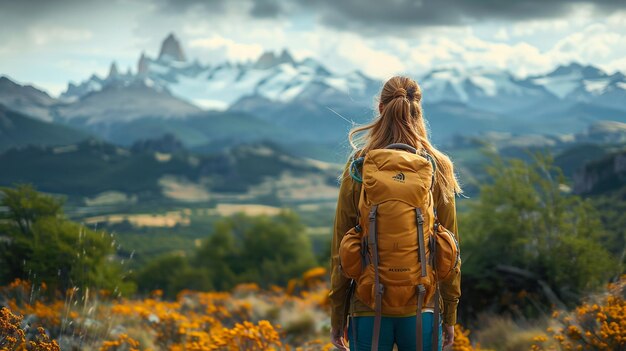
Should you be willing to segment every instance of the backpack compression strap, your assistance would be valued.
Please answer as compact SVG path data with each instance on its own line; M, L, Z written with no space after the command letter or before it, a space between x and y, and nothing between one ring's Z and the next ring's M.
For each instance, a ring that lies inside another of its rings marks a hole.
M379 273L379 264L376 221L377 211L378 205L374 205L371 210L369 216L369 240L372 250L372 262L374 267L375 285L375 315L372 340L372 351L378 351L378 346L380 333L382 314L382 297L384 289L383 285L380 284Z
M416 341L417 351L423 351L423 342L422 311L426 290L423 284L418 284L417 299L418 297L416 316ZM421 267L421 276L424 277L427 275L426 266L425 248L423 227L424 219L421 211L419 208L415 208L418 232L419 259Z
M431 249L432 261L431 259L432 267L433 271L435 275L435 293L433 298L434 300L434 308L432 338L432 351L438 351L439 337L439 330L440 296L440 291L436 268L437 236L438 221L435 217L435 222L433 235L431 237L432 242ZM436 218L436 211L435 216Z

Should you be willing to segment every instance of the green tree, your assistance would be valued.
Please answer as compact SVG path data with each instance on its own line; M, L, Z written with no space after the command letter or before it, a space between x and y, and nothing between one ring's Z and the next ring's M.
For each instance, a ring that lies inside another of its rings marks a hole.
M548 305L574 302L585 291L596 288L617 273L616 260L600 243L606 236L599 214L589 201L568 193L564 177L558 168L554 166L550 157L536 154L531 164L515 159L505 160L492 155L493 164L486 169L492 181L481 186L479 199L470 203L467 212L459 219L462 243L464 294L467 308L475 310L490 308L519 311L521 305L534 305L534 311ZM519 296L526 296L533 304L520 304Z
M225 219L215 225L214 233L205 242L196 255L195 262L198 266L204 267L211 273L214 287L220 290L228 289L241 282L255 282L262 286L273 284L284 285L292 278L298 277L307 269L315 266L315 260L309 240L305 233L306 229L296 214L292 212L283 212L275 217L263 216L251 217L240 215Z
M136 278L139 290L143 292L149 292L158 289L163 290L164 296L170 298L174 298L179 291L186 289L202 291L212 290L211 276L207 269L191 267L187 258L175 253L171 253L155 258L139 271Z
M241 242L244 240L244 233L249 230L250 225L250 221L246 216L238 215L232 218L221 220L214 224L214 229L211 235L198 250L194 259L196 266L204 267L210 272L213 285L217 290L225 291L231 288L241 279L237 276L245 269L245 264L239 260L242 254Z
M6 238L2 243L0 260L5 269L1 278L6 283L16 278L27 279L35 283L46 282L51 293L58 291L64 292L71 287L108 289L112 291L129 292L133 290L133 283L123 282L121 269L113 256L114 252L111 237L105 233L93 231L67 219L62 212L63 201L54 197L37 192L31 185L19 185L14 188L0 188L2 197L0 204L7 209L0 224L0 234Z
M604 247L608 248L610 252L620 259L620 272L624 274L626 266L626 216L623 214L626 213L626 186L624 186L614 193L597 197L592 200L595 206L599 211L603 224L610 234L602 243Z

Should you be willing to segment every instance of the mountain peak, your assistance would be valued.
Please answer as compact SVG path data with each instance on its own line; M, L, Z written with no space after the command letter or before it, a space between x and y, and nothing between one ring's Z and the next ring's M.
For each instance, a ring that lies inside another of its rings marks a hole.
M600 78L608 76L604 71L594 66L590 65L583 65L577 62L573 62L567 65L561 65L551 72L547 74L548 77L559 76L563 76L573 74L580 74L584 78Z
M292 56L287 49L283 49L279 58L278 58L281 63L286 62L290 63L294 63L295 62Z
M148 59L144 52L143 51L138 62L137 70L137 74L140 75L146 75L148 72L149 68L149 64Z
M267 51L262 54L259 58L254 65L255 68L261 69L265 69L273 67L280 64L285 63L294 64L295 62L293 58L287 49L283 49L280 55L278 56L272 51Z
M163 41L158 59L159 60L167 60L184 62L186 59L181 46L180 42L173 33L170 33L164 41Z
M0 83L5 84L18 85L15 83L10 79L6 76L4 75L0 75Z
M108 78L114 78L118 76L119 75L119 71L118 69L115 61L114 60L111 64L108 76Z

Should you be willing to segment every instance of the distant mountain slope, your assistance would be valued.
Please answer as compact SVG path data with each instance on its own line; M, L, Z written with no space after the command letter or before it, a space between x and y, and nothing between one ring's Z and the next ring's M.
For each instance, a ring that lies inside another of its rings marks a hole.
M109 83L100 90L91 92L72 103L58 106L57 112L62 120L79 120L86 125L99 123L106 124L124 123L141 118L150 117L157 117L165 119L180 118L200 112L201 109L181 99L173 97L166 89L153 87L148 80L135 80L130 82L116 81Z
M42 121L28 117L18 112L13 111L0 104L0 152L12 147L22 147L28 145L61 145L73 143L86 139L90 137L88 133L65 126Z
M42 120L49 121L53 119L51 108L57 101L44 92L29 85L21 85L14 82L5 76L0 76L0 104L17 111L21 112L26 115L32 116Z
M560 168L569 182L573 182L576 174L582 170L589 163L594 162L626 148L626 124L613 121L596 121L584 131L575 134L549 135L537 133L528 133L496 132L484 133L479 136L464 134L453 138L454 142L443 145L442 149L449 154L455 162L455 167L459 173L466 192L470 197L477 194L479 185L488 180L484 167L491 162L482 149L494 151L506 158L517 158L530 162L536 152L551 155L554 159L554 164Z
M182 141L187 148L199 148L209 144L222 147L218 149L243 143L264 140L285 141L297 139L286 129L242 112L211 112L207 111L191 115L185 118L162 119L158 117L139 118L123 123L94 122L86 125L82 120L69 120L67 124L88 130L111 142L121 145L129 145L138 140L159 137L165 134L171 134Z

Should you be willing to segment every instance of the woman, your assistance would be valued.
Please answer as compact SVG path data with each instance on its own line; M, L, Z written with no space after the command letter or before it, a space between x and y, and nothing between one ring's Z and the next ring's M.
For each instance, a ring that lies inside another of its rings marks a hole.
M378 107L380 114L372 123L352 130L348 138L354 150L352 158L364 155L370 150L384 148L389 144L400 143L412 146L419 151L425 151L435 159L436 168L435 183L433 191L439 222L458 237L455 204L455 194L462 193L459 184L454 174L452 162L446 155L436 149L429 141L420 103L422 95L419 85L410 78L397 76L390 79L384 84L380 97ZM348 350L346 336L355 351L355 336L358 335L358 350L371 350L371 338L373 330L374 312L352 294L348 297L350 281L340 272L338 252L342 236L357 223L357 208L361 185L350 177L348 165L343 173L337 206L331 252L331 288L329 296L331 303L331 342L341 350ZM383 315L380 333L379 350L391 350L396 343L399 351L416 350L416 314L410 316ZM440 325L439 349L453 344L457 305L460 295L460 270L440 283L441 298L439 302L442 312L443 329ZM431 350L434 298L426 303L421 315L423 328L423 350ZM346 311L349 315L351 325L348 329ZM357 134L363 135L360 140L354 141Z

